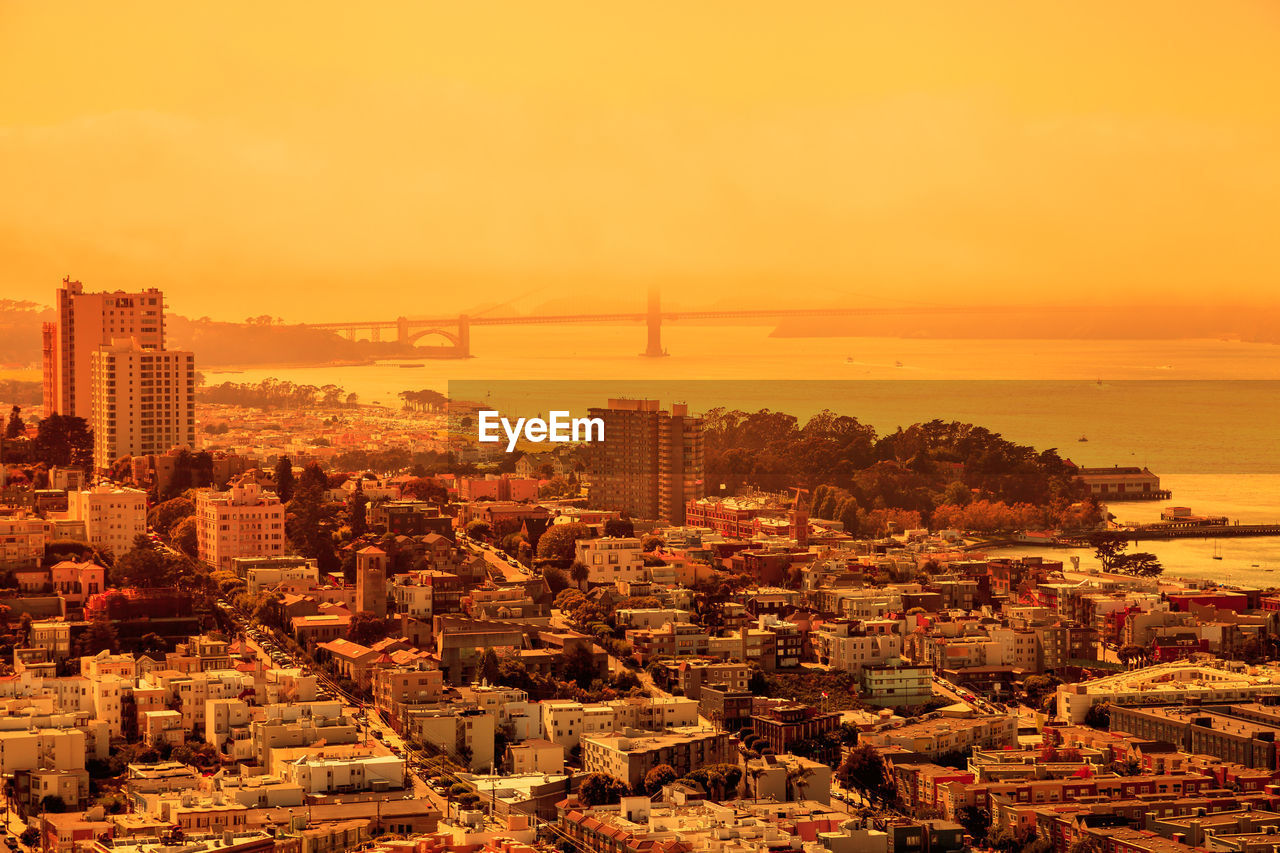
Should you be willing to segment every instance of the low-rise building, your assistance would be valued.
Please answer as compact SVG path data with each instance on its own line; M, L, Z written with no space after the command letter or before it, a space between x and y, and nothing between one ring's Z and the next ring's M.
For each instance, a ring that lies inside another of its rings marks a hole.
M604 773L627 782L635 790L640 790L649 771L661 764L671 765L680 777L695 769L725 762L728 757L728 737L726 733L698 727L685 727L658 733L631 730L586 736L582 740L582 758L584 771Z

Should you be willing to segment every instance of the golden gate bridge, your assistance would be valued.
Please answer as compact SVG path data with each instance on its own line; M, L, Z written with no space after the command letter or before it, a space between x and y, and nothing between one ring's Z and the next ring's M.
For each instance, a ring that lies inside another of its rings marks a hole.
M560 314L501 316L469 316L465 314L435 318L411 318L402 316L392 320L350 321L333 323L303 324L308 328L333 331L353 339L366 333L372 341L381 341L385 332L393 333L395 342L414 346L420 339L433 337L443 339L445 344L420 348L433 357L466 358L471 356L471 329L475 326L612 323L644 323L647 327L647 343L643 356L656 357L667 355L661 343L662 323L689 320L856 316L957 313L970 314L991 312L991 307L885 307L781 309L769 308L741 310L725 309L686 311L663 311L657 290L649 292L647 310L641 312Z

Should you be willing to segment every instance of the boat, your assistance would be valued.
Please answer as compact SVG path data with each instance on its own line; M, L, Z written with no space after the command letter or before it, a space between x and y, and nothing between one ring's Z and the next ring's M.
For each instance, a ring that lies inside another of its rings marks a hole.
M903 362L899 361L895 361L895 366L896 368L900 368L904 367L904 366Z
M1214 552L1210 559L1221 561L1223 558L1219 551L1219 545L1216 541L1214 544Z
M424 364L420 363L403 363L398 365L398 367L403 368L421 368L425 366Z
M1079 442L1088 442L1089 440L1087 436L1083 435L1082 435L1076 440Z

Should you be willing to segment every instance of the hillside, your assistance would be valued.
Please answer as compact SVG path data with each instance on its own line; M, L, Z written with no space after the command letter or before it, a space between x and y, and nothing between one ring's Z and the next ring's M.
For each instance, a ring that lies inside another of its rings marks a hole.
M167 318L167 340L170 348L194 350L200 367L283 364L319 364L340 361L356 361L407 354L412 351L392 342L350 341L334 333L289 324L250 324L195 320L170 314ZM54 310L31 302L0 300L0 365L26 366L39 364L41 356L41 323L57 319Z

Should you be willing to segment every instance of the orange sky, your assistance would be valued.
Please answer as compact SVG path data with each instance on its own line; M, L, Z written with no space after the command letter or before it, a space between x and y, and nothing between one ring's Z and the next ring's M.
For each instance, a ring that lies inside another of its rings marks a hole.
M1280 245L1274 234L1280 202L1280 4L1192 0L829 3L726 2L558 3L130 2L10 0L0 22L0 296L48 301L64 273L95 289L160 285L175 313L231 319L264 312L294 320L450 312L515 297L521 311L572 298L587 307L641 304L634 288L663 281L669 303L796 305L980 302L1278 301Z

